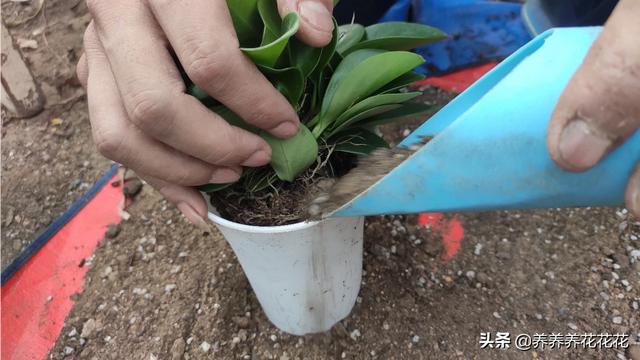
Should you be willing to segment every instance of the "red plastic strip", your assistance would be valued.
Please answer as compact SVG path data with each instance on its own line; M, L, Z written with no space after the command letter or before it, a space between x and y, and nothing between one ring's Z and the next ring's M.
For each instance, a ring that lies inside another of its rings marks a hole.
M440 76L436 76L427 78L418 82L414 83L412 87L418 87L424 85L432 85L447 91L462 92L486 73L498 64L498 62L493 62L482 65L466 69Z
M464 228L462 222L454 215L450 218L445 218L442 213L421 213L418 217L418 224L423 227L428 227L433 231L440 235L444 251L441 255L442 261L450 261L457 253L460 250L462 241L464 237Z
M56 340L64 324L65 319L73 305L71 295L82 291L87 265L79 266L85 259L91 256L99 242L103 238L107 225L121 222L117 207L122 197L121 188L106 185L96 195L78 214L57 233L23 266L2 286L1 303L1 325L2 329L1 346L1 358L18 360L27 359L44 359ZM117 174L110 182L118 179Z

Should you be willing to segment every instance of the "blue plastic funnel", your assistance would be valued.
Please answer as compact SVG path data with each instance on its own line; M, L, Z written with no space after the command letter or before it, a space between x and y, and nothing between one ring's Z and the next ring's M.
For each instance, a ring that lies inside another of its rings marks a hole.
M332 216L349 216L408 213L431 211L462 211L593 206L615 206L623 204L625 186L631 172L640 159L640 131L598 165L586 172L573 173L563 170L552 161L546 147L546 130L553 109L560 94L580 64L600 30L598 27L553 29L541 34L508 58L460 95L404 140L399 146L416 144L423 135L436 137L376 183L337 211Z

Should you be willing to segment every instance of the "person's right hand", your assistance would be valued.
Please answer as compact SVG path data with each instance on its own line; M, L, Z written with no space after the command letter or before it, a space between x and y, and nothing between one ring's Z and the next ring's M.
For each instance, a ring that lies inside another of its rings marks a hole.
M94 141L103 155L133 170L178 207L188 220L197 225L204 225L207 212L205 200L192 186L210 183L228 183L238 179L244 166L261 166L270 163L271 150L267 143L256 135L233 126L201 104L197 99L185 93L185 85L170 53L172 48L194 83L248 122L279 137L286 138L296 134L299 122L297 115L288 102L241 52L225 0L86 0L93 19L84 35L84 52L77 67L78 77L88 93L89 112ZM332 31L332 0L277 0L281 17L294 10L300 15L301 23L297 36L311 46L322 46L330 42Z

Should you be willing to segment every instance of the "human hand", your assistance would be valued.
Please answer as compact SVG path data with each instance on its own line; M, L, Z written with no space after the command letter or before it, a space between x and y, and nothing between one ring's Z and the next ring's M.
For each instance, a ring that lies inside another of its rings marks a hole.
M296 112L285 99L241 52L226 3L222 0L185 0L179 1L157 0L87 0L92 19L84 36L84 53L77 67L78 77L87 91L93 137L100 153L134 171L178 207L189 221L200 226L206 226L207 206L202 196L193 186L208 183L227 183L239 179L243 166L261 166L270 163L271 148L260 136L230 125L222 118L209 110L195 98L185 93L185 86L170 52L171 48L195 84L243 118L247 122L268 131L275 136L286 138L296 135L299 123ZM301 21L298 38L313 46L323 46L330 42L333 26L331 15L333 5L331 0L277 0L281 17L294 10L299 13Z
M571 80L561 96L555 109L548 129L547 144L552 157L563 168L573 171L584 171L595 165L609 153L633 134L640 126L640 43L638 39L640 32L640 1L630 0L621 0L605 25L604 29L589 51L583 63ZM640 163L631 176L626 189L626 206L635 216L640 217Z

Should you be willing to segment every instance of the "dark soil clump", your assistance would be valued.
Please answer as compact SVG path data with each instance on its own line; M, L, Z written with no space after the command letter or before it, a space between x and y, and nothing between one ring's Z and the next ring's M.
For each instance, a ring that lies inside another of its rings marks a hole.
M243 186L233 186L222 191L211 193L211 203L223 218L238 223L257 226L276 226L292 224L307 219L307 209L311 201L319 195L326 192L332 186L336 179L342 176L356 165L357 160L355 156L348 154L342 156L334 156L329 162L319 162L317 166L311 168L298 177L294 182L276 182L264 189L248 194ZM327 157L323 153L320 158Z

